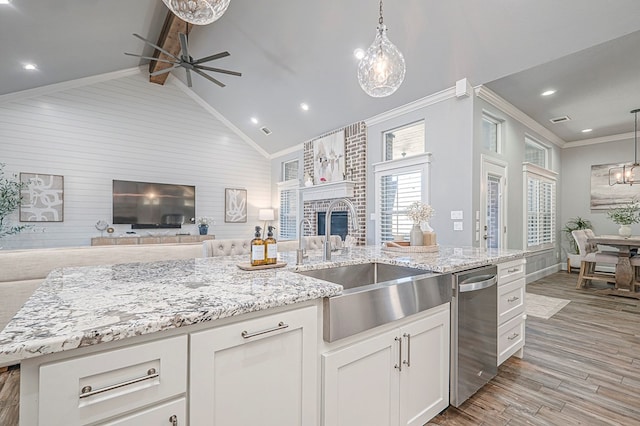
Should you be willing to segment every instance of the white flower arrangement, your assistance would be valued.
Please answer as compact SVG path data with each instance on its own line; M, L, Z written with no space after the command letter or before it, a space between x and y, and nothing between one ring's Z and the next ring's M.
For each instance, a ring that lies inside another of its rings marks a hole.
M199 217L196 219L196 223L199 225L203 225L208 226L213 223L213 218L209 217Z
M408 206L407 212L407 216L416 224L420 224L428 221L435 214L435 210L428 204L422 203L421 201L417 201Z

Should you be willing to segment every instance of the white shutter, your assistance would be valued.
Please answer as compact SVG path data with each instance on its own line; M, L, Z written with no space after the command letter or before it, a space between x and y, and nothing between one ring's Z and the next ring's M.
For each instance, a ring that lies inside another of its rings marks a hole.
M299 207L298 196L299 191L298 188L299 181L297 179L279 183L279 198L280 202L279 209L279 217L278 240L297 240L298 205Z
M532 164L525 163L523 168L526 178L526 227L526 245L528 250L544 249L554 246L555 242L556 195L556 173L552 171L538 167Z

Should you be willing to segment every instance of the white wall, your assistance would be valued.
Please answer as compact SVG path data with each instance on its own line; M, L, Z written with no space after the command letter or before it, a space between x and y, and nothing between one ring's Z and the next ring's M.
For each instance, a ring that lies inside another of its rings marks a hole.
M251 238L253 226L258 224L257 210L272 205L270 161L250 144L188 94L190 90L173 78L163 86L148 82L146 75L136 71L117 78L83 84L57 91L51 90L36 96L0 98L0 162L7 164L5 172L14 173L22 172L64 175L64 223L35 223L31 230L0 240L4 249L89 245L91 237L100 236L94 225L101 218L111 223L112 179L196 185L196 216L212 216L217 223L208 230L218 238ZM249 216L246 224L224 224L224 188L244 188L248 190ZM197 234L196 225L185 225L181 231ZM115 225L117 235L131 229L128 225ZM176 230L153 230L157 233Z

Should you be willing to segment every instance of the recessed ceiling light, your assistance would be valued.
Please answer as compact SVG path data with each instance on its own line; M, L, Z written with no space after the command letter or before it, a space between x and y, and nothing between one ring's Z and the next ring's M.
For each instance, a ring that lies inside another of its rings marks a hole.
M258 119L255 117L251 117L251 119L250 119L253 124L258 124Z
M557 92L555 91L557 90L549 89L551 90L547 90L541 93L541 96L549 96Z
M360 60L364 57L365 53L365 52L362 48L358 48L354 50L354 55L356 58L356 59Z
M8 5L10 2L10 0L0 0L0 5Z
M589 128L585 129L584 129L580 132L584 133L587 133L593 131L593 129Z
M307 111L309 110L309 105L305 103L301 103L300 106L302 110Z
M36 68L37 68L35 64L31 64L29 63L27 64L26 64L22 67L26 70L36 70Z

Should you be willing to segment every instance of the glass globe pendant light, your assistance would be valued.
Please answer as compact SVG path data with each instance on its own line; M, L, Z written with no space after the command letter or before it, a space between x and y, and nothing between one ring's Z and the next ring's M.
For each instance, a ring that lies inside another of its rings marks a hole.
M231 0L163 0L166 6L179 18L186 22L197 25L205 25L214 22L224 14Z
M358 67L358 81L363 90L369 95L373 97L383 97L388 96L395 92L403 81L406 69L403 55L389 39L386 34L387 29L383 22L383 4L380 0L380 9L379 24L377 28L377 33L373 43L367 50L364 56L360 61Z

